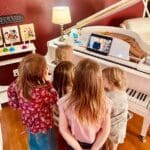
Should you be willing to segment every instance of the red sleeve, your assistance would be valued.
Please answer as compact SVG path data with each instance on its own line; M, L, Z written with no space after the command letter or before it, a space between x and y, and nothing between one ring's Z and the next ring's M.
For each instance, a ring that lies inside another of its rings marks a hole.
M19 102L18 98L17 89L16 81L13 82L13 84L12 82L8 88L7 92L9 103L10 106L14 108L18 108L19 106Z
M53 105L56 104L56 103L59 98L57 93L55 89L50 85L47 87L45 87L37 89L36 89L35 93L36 91L35 95L36 95L35 99L36 97L36 101L43 101L47 104Z

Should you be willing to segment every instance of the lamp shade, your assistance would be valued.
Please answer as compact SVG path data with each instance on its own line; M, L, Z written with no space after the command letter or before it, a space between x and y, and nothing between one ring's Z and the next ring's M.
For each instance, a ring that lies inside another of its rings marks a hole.
M52 10L52 23L56 24L60 24L61 25L66 24L71 22L70 10L69 7L65 6L60 6L56 7L53 7Z

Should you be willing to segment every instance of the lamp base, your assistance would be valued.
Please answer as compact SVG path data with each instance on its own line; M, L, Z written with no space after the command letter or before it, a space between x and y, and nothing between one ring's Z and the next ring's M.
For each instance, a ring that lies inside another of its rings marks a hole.
M64 42L65 40L65 39L62 35L59 39L60 42Z

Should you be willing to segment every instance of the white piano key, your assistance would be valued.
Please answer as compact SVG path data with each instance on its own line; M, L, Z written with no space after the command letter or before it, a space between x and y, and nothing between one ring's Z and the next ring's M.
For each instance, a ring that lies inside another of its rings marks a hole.
M150 96L148 96L145 98L144 105L146 108L147 108L150 103Z
M139 99L142 93L140 92L136 92L138 93L134 99L133 102L135 103L137 103L141 100Z
M144 101L142 100L141 99L138 103L138 105L142 106L146 108L150 100L147 96L147 99L146 97Z
M147 106L147 109L150 110L150 96L149 98L149 102Z
M137 97L139 93L139 92L136 91L136 93L133 98L136 104L138 101ZM132 99L132 101L133 101L133 100Z
M132 98L132 94L134 93L134 90L132 88L129 93L128 101L129 100L133 99Z
M135 97L136 91L134 90L131 95L131 98L129 100L134 102L135 100L134 95Z
M136 91L136 90L128 88L126 91L128 95L128 100L136 104L145 108L150 107L150 106L147 105L150 103L150 96L149 98L146 94L139 92Z

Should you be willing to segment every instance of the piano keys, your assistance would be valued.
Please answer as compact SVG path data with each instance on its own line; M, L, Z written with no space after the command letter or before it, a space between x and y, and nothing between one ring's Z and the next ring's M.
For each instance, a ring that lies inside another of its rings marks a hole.
M127 91L126 91L129 97L128 96L129 106L129 111L131 111L143 117L144 118L143 121L142 127L140 135L141 135L141 139L144 143L146 141L145 138L147 132L150 124L150 115L149 117L150 113L150 95L148 95L144 93L137 91L138 90L128 88Z
M150 111L150 96L148 96L148 95L141 92L139 92L133 89L128 88L127 90L127 94L129 95L128 99L129 101L139 105Z

